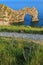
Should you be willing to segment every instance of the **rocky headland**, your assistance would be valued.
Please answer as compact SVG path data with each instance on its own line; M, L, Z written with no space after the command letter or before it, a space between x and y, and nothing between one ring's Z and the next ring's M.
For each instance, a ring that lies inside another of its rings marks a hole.
M24 17L27 13L28 14L31 16L32 20L32 22L34 22L38 21L38 12L34 7L32 8L23 8L19 10L14 10L2 4L0 4L0 25L10 25L10 23L16 23L23 22L24 21Z

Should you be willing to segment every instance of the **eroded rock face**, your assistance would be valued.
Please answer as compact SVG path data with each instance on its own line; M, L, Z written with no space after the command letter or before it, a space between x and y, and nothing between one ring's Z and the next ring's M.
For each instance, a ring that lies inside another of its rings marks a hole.
M38 21L38 14L37 10L33 7L34 8L24 8L20 10L15 11L17 10L13 10L4 5L0 4L0 25L4 24L2 25L8 25L13 22L16 23L25 21L24 20L24 18L26 14L29 14L31 16L32 20L32 22L34 22Z

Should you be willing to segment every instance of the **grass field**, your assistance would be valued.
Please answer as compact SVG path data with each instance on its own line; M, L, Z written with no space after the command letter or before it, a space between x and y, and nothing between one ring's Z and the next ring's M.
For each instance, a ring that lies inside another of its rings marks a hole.
M21 25L11 25L9 26L0 26L0 32L17 32L22 33L20 32L25 33L29 33L32 34L30 33L35 34L43 34L43 27L34 27Z
M13 38L13 40L10 36L9 38L7 37L0 37L0 65L43 65L43 41L39 42L38 42L35 40L25 39Z

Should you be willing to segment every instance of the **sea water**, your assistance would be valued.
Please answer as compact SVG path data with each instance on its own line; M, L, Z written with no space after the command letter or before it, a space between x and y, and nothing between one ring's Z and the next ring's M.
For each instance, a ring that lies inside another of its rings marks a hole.
M41 26L39 27L43 26L43 18L42 18L38 16L39 21L35 22L32 22L32 20L31 16L27 14L26 16L25 14L24 21L24 25L35 26Z

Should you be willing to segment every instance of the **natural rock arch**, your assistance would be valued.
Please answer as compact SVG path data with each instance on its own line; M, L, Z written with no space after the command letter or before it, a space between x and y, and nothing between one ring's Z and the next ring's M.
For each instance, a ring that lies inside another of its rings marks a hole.
M38 21L38 12L34 7L32 8L25 8L18 10L14 10L2 4L0 4L0 26L3 22L4 24L2 25L8 25L13 22L13 23L24 22L24 18L26 14L29 14L31 16L32 20L32 22L34 22ZM2 15L3 15L3 16L2 17Z
M18 21L24 21L24 18L26 14L29 14L31 16L32 20L32 22L38 21L38 14L37 10L33 7L34 8L24 8L20 10L18 10L19 15L18 19L20 20ZM20 18L19 19L19 17L20 17Z

